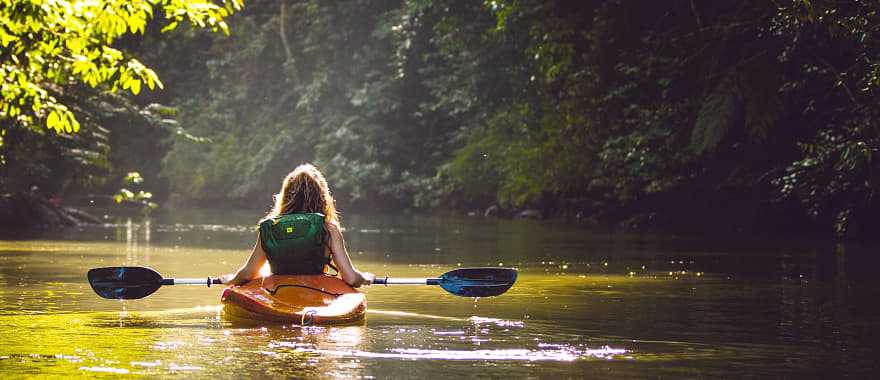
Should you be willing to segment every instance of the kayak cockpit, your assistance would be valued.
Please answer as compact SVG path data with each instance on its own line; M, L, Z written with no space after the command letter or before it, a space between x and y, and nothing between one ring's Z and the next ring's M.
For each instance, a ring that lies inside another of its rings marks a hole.
M348 324L363 321L366 311L366 297L339 278L326 275L273 275L238 286L232 286L225 288L220 300L224 305L224 316L231 320L248 320L269 321L307 325Z

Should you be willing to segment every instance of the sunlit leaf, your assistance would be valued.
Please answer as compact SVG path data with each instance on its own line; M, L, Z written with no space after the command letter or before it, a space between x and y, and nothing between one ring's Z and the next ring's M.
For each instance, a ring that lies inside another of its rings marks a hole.
M58 128L58 124L60 123L60 119L58 113L54 110L49 113L49 115L47 119L47 126L49 129L53 129L57 130Z

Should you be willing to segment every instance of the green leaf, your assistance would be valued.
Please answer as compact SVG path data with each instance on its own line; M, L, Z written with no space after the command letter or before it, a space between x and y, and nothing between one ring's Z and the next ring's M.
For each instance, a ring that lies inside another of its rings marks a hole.
M69 113L70 117L69 119L71 131L69 132L76 133L80 130L80 124L72 113Z
M60 118L57 112L53 110L54 111L51 111L47 119L47 128L55 130L59 130L58 126L60 122Z
M178 24L178 22L177 21L173 21L161 29L161 31L162 33L170 31L175 29Z

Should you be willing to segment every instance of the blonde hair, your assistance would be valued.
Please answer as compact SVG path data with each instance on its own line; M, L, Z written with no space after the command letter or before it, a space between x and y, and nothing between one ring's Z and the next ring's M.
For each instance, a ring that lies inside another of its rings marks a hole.
M262 220L271 219L284 214L300 212L323 213L327 222L338 222L338 216L335 205L335 201L330 192L329 187L323 174L314 166L310 164L301 164L287 175L283 181L279 193L273 195L274 201L273 209Z

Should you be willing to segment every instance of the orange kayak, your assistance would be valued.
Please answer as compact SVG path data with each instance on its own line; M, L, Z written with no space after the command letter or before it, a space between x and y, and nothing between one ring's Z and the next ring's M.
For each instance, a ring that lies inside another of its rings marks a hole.
M248 320L271 321L308 325L349 324L363 320L366 312L366 297L339 278L326 275L273 275L261 279L256 279L240 286L230 286L223 290L221 301L224 305L224 317L234 320Z

